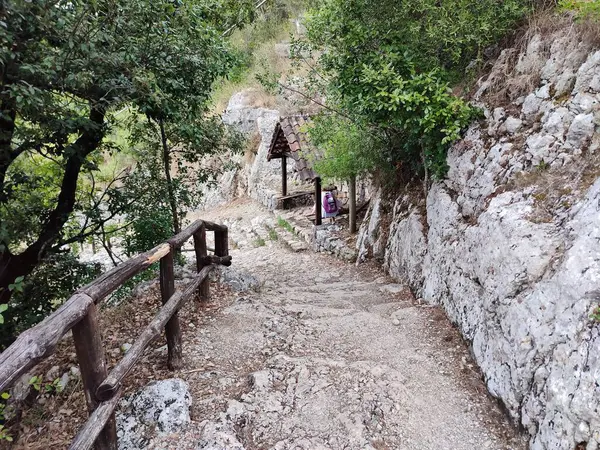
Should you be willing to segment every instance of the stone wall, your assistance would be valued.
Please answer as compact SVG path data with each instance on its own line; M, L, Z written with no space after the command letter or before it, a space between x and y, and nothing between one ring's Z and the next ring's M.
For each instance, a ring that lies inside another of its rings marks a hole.
M589 316L600 302L600 148L600 51L594 51L571 26L563 31L544 36L533 35L525 49L504 49L489 75L480 80L475 98L485 110L486 120L471 127L463 139L449 151L447 180L433 184L425 200L406 193L392 200L377 196L362 226L358 240L359 262L371 257L378 258L393 277L408 283L428 303L441 305L469 342L486 381L489 391L503 402L512 418L530 434L532 450L584 448L598 450L600 441L600 326Z

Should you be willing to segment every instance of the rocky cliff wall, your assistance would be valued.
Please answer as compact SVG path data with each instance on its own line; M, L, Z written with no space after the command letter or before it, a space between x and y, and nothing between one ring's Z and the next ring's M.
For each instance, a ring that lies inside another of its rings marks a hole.
M235 94L230 100L227 108L223 115L223 122L235 128L246 136L250 146L255 144L256 148L248 149L245 155L227 154L225 158L235 163L236 167L222 174L218 180L216 186L207 186L204 193L202 208L209 208L226 202L238 197L249 196L257 200L268 208L273 209L280 189L281 179L281 165L278 160L267 162L266 157L274 130L279 117L279 111L254 106L253 98L254 94L252 90L247 90Z
M204 209L222 204L239 197L249 196L262 204L270 210L277 209L277 198L281 196L281 163L279 159L267 161L267 155L274 131L281 114L279 110L268 109L257 106L255 100L256 92L250 88L233 95L222 117L224 123L243 133L248 138L246 155L229 154L206 160L205 164L213 166L227 162L234 162L237 167L222 174L215 185L206 186L203 195L203 202L199 207ZM314 184L298 178L293 159L288 158L287 165L288 192L314 191ZM360 205L371 197L372 186L370 179L358 179L357 184L357 200ZM348 183L337 180L335 184L338 189L338 196L344 207L347 207L349 188ZM280 104L281 108L291 114L298 113L291 110L289 105ZM315 200L309 199L307 203L312 205ZM316 111L308 110L308 114ZM327 183L332 180L322 180Z
M511 416L530 434L532 450L600 448L600 325L589 316L600 303L600 135L600 55L572 26L558 32L530 37L525 48L504 49L488 75L479 81L475 98L485 110L486 120L472 126L448 154L448 179L433 184L425 200L407 192L391 200L379 194L362 225L358 241L359 260L377 257L392 276L409 284L418 296L430 303L441 305L469 342L491 393L503 402Z
M203 202L200 208L207 208L216 206L239 197L249 196L262 204L270 210L277 208L277 199L281 194L281 163L279 159L267 161L267 156L269 148L276 125L280 117L280 111L256 106L255 93L251 88L233 95L223 115L223 122L243 133L248 138L247 149L245 155L237 155L227 154L224 158L235 163L237 167L222 174L215 185L206 187L203 196ZM311 190L312 186L299 180L294 169L293 161L287 161L288 191L301 190ZM210 164L220 163L213 161L206 161Z

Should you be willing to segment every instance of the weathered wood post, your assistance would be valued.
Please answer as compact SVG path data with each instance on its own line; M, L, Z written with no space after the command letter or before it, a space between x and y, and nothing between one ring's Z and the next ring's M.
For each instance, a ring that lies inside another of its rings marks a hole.
M199 230L193 235L197 269L198 273L204 268L206 263L201 259L209 255L208 254L206 239L206 225L203 223ZM209 279L207 278L200 284L199 293L200 300L205 302L209 300L210 296L210 288Z
M315 202L316 206L315 211L316 218L315 219L315 223L317 226L322 225L322 209L321 186L321 178L316 176L315 181Z
M74 343L79 364L88 411L90 415L98 408L99 402L96 396L96 390L107 376L107 370L104 350L99 326L98 309L96 305L92 303L88 309L87 315L72 328ZM96 441L95 448L99 450L117 450L117 437L115 417L113 414Z
M176 370L181 368L183 364L182 351L182 341L181 330L178 315L176 312L167 323L165 327L165 332L167 341L168 355L167 365L170 371ZM174 277L174 249L171 245L171 251L160 260L160 281L161 297L163 305L168 301L175 292Z
M287 196L287 159L285 155L284 154L281 158L282 181L282 196Z
M357 221L356 198L356 176L352 176L349 181L349 223L350 233L354 234L357 230Z
M215 256L228 256L229 253L228 248L228 229L225 227L221 227L215 230Z

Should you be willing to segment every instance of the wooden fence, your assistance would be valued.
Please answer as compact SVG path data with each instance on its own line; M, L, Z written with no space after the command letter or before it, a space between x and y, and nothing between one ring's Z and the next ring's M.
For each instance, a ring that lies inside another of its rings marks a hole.
M70 446L70 450L86 450L94 447L99 450L117 450L116 426L114 412L120 397L122 381L136 364L151 341L165 329L168 351L167 365L172 371L182 366L182 338L178 315L178 310L199 291L200 298L209 298L209 273L218 265L231 265L231 258L228 254L228 231L227 227L204 221L197 221L166 242L145 253L128 260L104 274L88 285L80 289L56 311L39 324L22 333L15 342L0 355L0 393L10 388L17 379L40 362L53 354L60 339L71 330L82 378L89 418ZM153 320L142 332L120 362L108 374L99 325L98 305L121 285L156 262L160 262L160 286L163 305ZM174 254L186 241L193 237L198 274L182 291L176 292L174 280ZM213 231L215 239L214 255L208 255L206 231Z

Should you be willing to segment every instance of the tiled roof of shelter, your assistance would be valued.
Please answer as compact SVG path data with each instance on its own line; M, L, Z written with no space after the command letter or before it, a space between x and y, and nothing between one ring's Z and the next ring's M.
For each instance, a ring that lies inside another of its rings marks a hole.
M282 156L291 157L295 162L295 169L302 180L307 181L313 181L317 176L312 168L311 161L318 157L318 152L311 144L307 136L306 127L311 121L310 117L302 115L298 115L281 118L275 129L267 157L267 160L284 157Z

